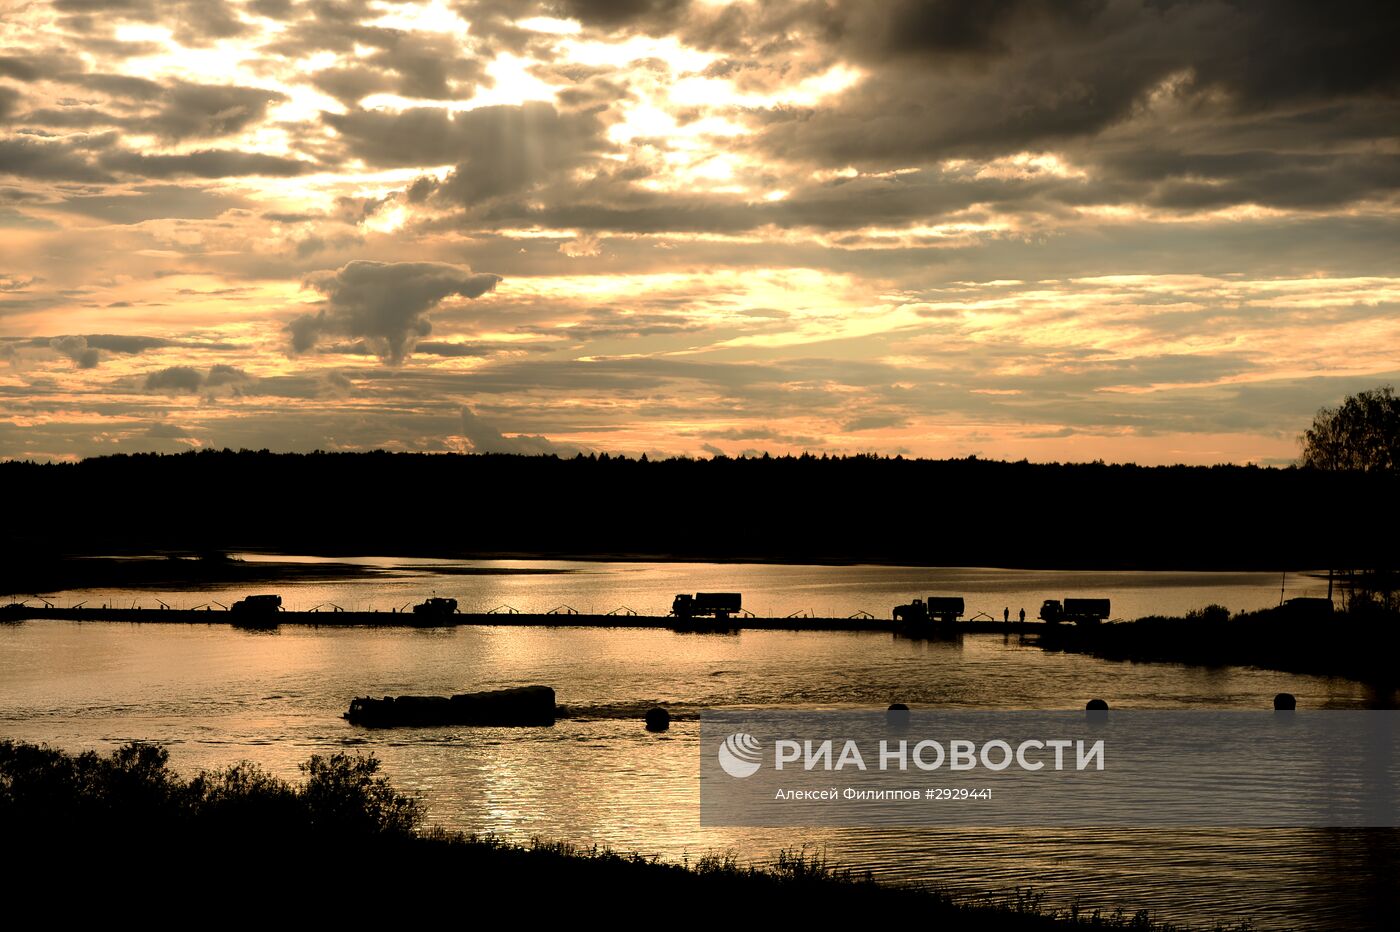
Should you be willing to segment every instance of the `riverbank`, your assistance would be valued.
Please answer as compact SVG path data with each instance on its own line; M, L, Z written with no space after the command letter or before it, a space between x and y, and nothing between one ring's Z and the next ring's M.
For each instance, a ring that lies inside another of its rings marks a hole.
M1395 658L1400 655L1400 614L1378 610L1310 615L1283 607L1232 615L1217 605L1181 617L1148 616L1131 621L1085 626L1070 625L1038 626L1034 641L1045 650L1087 654L1108 660L1170 662L1203 666L1249 666L1300 674L1343 677L1385 686L1400 684L1400 671Z
M380 773L376 758L347 755L313 756L302 768L306 779L294 786L245 763L187 780L170 769L164 749L133 742L104 757L0 740L0 814L7 882L17 891L29 879L77 881L85 889L124 897L159 891L149 908L213 904L230 892L268 902L269 895L289 898L278 907L353 910L402 918L448 908L474 918L490 911L527 919L566 913L610 919L644 915L654 922L702 906L718 921L879 916L917 911L922 925L964 929L1120 928L1170 930L1180 927L1155 922L1145 913L1087 914L1047 911L1033 893L960 899L942 891L882 884L830 864L823 855L805 850L781 852L770 866L745 865L720 853L677 865L638 855L538 841L525 846L424 828L427 814L418 801L397 791ZM111 907L88 899L91 908Z

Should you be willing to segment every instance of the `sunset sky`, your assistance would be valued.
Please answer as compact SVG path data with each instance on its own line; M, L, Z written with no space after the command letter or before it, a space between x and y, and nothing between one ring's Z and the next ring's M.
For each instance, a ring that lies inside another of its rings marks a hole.
M1400 4L1327 2L714 2L696 0L383 2L0 0L0 458L70 459L115 452L234 448L736 455L760 451L1196 463L1289 463L1315 409L1400 375Z

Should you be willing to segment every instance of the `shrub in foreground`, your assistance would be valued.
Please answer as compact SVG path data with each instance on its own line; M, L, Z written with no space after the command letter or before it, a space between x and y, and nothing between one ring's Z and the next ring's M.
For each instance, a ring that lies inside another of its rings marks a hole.
M1142 914L1052 913L1030 892L960 901L945 891L877 883L870 876L835 867L823 854L803 849L780 852L771 866L741 865L733 855L710 855L686 864L538 840L526 845L423 828L424 810L418 801L395 791L374 757L340 754L314 756L301 768L305 779L294 786L246 762L184 780L168 767L168 753L159 746L134 741L105 756L90 751L77 754L6 740L0 742L0 873L20 896L63 882L82 894L59 901L61 912L135 901L164 909L181 908L220 924L239 906L264 915L339 913L346 921L440 919L448 907L479 916L485 903L515 921L557 916L687 918L695 906L753 920L824 922L916 913L924 926L977 929L1073 927L1171 929Z

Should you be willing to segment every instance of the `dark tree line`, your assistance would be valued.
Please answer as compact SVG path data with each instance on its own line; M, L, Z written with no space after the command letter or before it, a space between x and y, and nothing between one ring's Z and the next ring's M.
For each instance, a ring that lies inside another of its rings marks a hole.
M1041 464L970 459L933 461L866 456L636 460L602 455L569 459L546 456L204 451L103 457L72 464L0 463L7 504L3 533L11 573L54 554L265 549L289 552L485 555L495 554L1053 567L1250 568L1367 567L1376 563L1379 545L1390 548L1400 500L1395 473L1288 468Z

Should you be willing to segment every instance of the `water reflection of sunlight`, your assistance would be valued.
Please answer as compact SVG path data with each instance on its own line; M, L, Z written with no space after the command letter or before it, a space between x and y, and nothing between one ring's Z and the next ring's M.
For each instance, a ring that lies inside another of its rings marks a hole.
M350 749L376 753L398 786L424 794L435 824L527 841L533 835L680 859L728 849L757 862L805 842L828 846L830 857L890 880L945 883L966 891L1032 885L1059 905L1078 895L1086 906L1161 908L1165 916L1202 922L1237 916L1267 926L1356 907L1396 865L1395 835L1379 839L1359 833L1014 830L754 830L701 828L698 823L698 712L728 705L867 706L901 700L918 707L1081 708L1084 696L1107 696L1115 706L1262 708L1278 690L1294 692L1307 707L1358 707L1388 701L1358 684L1241 668L1205 671L1166 664L1115 664L1080 655L1046 654L995 635L963 637L961 643L931 644L875 635L747 631L738 637L673 634L664 630L486 627L427 632L402 629L343 630L285 626L279 634L250 634L223 626L33 622L0 627L0 734L105 750L133 736L167 741L177 768L187 773L247 758L292 780L308 755ZM340 717L352 695L435 694L531 682L548 682L581 717L563 719L552 728L371 731L350 727ZM535 579L542 601L559 596L550 582L671 589L682 580L769 579L789 593L810 593L815 586L912 585L929 581L924 570L868 574L868 568L741 568L652 564ZM1003 596L1009 585L1047 586L1095 579L1038 573L1033 582L999 571L949 571L949 577ZM678 720L664 737L644 732L640 713L655 702L676 710ZM1148 598L1175 598L1173 586L1142 587ZM1181 576L1172 585L1196 593L1203 581ZM1237 594L1251 592L1248 575L1223 588ZM393 591L403 580L365 584Z

